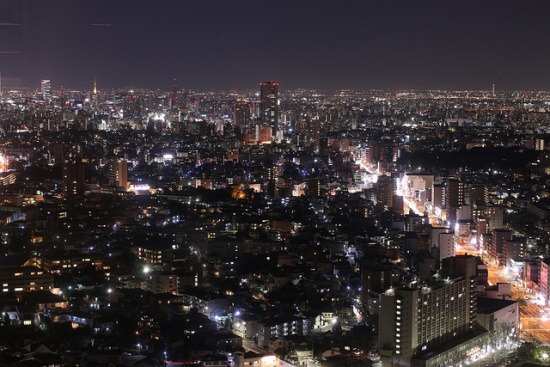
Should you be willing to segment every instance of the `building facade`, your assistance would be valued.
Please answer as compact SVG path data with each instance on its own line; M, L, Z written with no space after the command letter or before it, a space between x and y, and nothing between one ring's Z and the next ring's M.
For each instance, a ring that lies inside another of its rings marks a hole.
M271 81L260 83L260 111L261 127L271 127L271 135L275 136L278 130L278 83Z

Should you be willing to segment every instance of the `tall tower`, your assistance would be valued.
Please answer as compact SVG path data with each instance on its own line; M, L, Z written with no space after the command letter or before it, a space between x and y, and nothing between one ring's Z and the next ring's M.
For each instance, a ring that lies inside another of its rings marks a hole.
M9 88L13 87L18 88L22 86L22 74L21 65L23 64L22 60L21 29L20 0L0 0L0 70L2 81L2 86ZM0 85L0 95L2 91Z
M94 76L94 81L93 90L91 96L91 105L94 107L96 107L98 103L98 99L97 86L96 78Z
M77 152L77 147L70 147L68 150L63 152L64 153L62 169L63 187L63 194L66 196L75 196L84 194L85 188L85 168L81 157Z
M172 90L170 94L169 105L170 109L174 109L176 107L177 89L178 88L177 84L177 80L175 77L173 80L173 86Z
M262 127L270 127L272 136L276 135L278 128L278 83L271 81L260 83L260 115L261 123Z

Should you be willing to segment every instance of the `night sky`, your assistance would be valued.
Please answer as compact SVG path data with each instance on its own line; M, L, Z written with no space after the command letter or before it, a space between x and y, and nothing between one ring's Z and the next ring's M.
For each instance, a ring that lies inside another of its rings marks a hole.
M277 80L282 88L359 89L490 89L493 82L498 89L550 89L550 1L434 0L427 1L311 0L232 1L216 0L23 0L23 73L25 86L38 86L40 79L51 79L54 88L90 88L96 76L99 88L136 87L170 89L174 76L182 88L205 88L234 89L257 88L259 80ZM92 26L99 23L112 26Z

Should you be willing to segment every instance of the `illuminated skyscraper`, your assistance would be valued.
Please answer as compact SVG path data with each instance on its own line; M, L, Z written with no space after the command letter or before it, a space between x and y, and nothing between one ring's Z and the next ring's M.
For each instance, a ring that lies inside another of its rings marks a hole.
M43 100L48 101L51 99L51 80L42 80L41 83L41 91Z
M271 127L272 136L276 135L278 128L278 83L272 81L260 83L260 113L261 125L264 127Z
M250 133L251 113L250 104L245 102L239 102L234 105L234 125L240 129L241 133L245 135Z

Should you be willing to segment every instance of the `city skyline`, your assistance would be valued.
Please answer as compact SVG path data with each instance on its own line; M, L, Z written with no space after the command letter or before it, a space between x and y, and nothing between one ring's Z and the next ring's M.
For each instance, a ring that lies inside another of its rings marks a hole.
M333 352L340 364L415 367L501 365L521 361L546 362L550 349L530 344L550 341L548 309L550 302L550 259L548 255L550 206L548 182L550 171L550 91L344 91L279 90L279 82L265 79L246 91L181 90L175 79L170 90L98 88L97 78L83 90L55 88L55 79L41 79L40 89L4 89L0 104L0 193L4 203L0 212L0 280L3 284L0 306L8 316L0 318L0 365L17 357L21 365L41 361L44 354L27 354L19 336L29 335L44 346L63 342L46 357L61 366L69 355L73 365L93 366L109 357L117 367L129 356L140 361L152 360L146 367L205 365L216 365L274 367L331 367ZM4 352L12 346L21 357ZM292 349L299 343L304 352Z
M431 1L419 3L390 2L347 2L343 4L327 1L298 3L283 1L276 4L259 4L244 0L228 3L205 2L195 3L165 1L161 4L145 1L125 2L53 0L47 3L33 3L23 0L21 4L23 86L36 87L42 79L52 79L53 87L82 88L97 76L98 88L129 87L168 89L173 79L177 79L182 88L209 89L253 89L260 80L277 80L284 88L339 89L490 89L493 83L498 90L547 89L550 79L545 70L550 57L545 41L548 26L543 17L550 6L542 1L530 1L521 5L510 1L462 2L458 5Z

